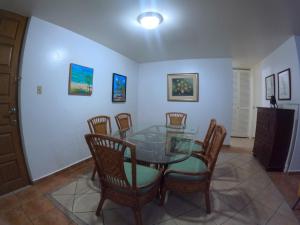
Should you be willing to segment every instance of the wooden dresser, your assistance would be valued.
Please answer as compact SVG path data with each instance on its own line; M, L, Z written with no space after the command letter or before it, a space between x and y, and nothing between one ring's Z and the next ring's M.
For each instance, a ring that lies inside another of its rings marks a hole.
M254 155L266 169L266 170L283 171L288 154L293 127L294 117L294 110L285 109L281 109L267 108L257 107L257 119L255 139L254 147L253 152Z

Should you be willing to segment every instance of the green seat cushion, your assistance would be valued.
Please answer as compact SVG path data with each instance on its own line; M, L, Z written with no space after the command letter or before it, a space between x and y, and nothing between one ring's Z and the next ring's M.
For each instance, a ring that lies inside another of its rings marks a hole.
M202 144L199 144L195 142L192 147L192 151L203 152L205 151L203 148Z
M125 158L129 158L130 160L131 156L131 153L130 148L127 147L124 152L124 156Z
M200 173L207 172L208 170L206 164L201 160L197 158L193 157L189 157L189 158L181 162L169 165L168 170L173 170L181 172L192 173ZM179 179L190 180L200 180L204 178L203 176L194 176L186 175L175 173L171 173L167 175L169 176L168 177Z
M148 167L136 164L136 169L137 187L140 187L145 186L151 183L158 177L160 172L158 170ZM132 164L128 162L124 162L124 168L126 176L131 186L132 184Z

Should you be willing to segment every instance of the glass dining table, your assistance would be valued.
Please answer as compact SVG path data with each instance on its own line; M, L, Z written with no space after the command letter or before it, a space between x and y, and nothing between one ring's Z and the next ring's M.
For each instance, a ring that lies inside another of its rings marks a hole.
M193 128L188 126L182 127L169 126L161 125L154 125L137 131L134 127L117 133L113 136L117 136L127 141L136 145L136 157L137 161L164 166L169 164L178 162L182 161L186 159L191 155L193 150L197 149L197 144L195 144L195 138L199 131L199 128Z

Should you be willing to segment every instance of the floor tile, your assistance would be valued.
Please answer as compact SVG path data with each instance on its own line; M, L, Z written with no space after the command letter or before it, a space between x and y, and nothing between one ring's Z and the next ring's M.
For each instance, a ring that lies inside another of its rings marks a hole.
M179 195L175 194L169 194L165 201L164 206L166 213L172 217L176 217L185 213L192 210L197 208L197 205L193 203L193 202L186 199L185 199ZM196 198L195 201L203 202L203 198L202 195L200 199Z
M103 210L103 216L104 224L107 225L121 225L119 224L126 225L133 225L135 224L134 219L134 215L132 210L128 208L124 207L122 208L107 210ZM142 219L145 224L145 220L143 214L142 215Z
M30 225L31 223L29 219L25 214L21 207L13 209L0 213L0 224L7 225Z
M52 193L52 195L74 195L75 193L77 182L75 181L63 187Z
M269 208L256 201L253 201L249 204L237 214L232 218L237 221L241 221L241 224L247 224L247 220L250 224L266 224L266 223L271 217L275 212L275 210Z
M107 225L120 225L118 224L126 225L130 225L135 224L133 211L129 208L125 207L116 209L108 210L103 210L104 219L104 223ZM143 207L141 212L142 214L143 225L150 225L162 223L167 221L171 219L171 218L166 212L164 208L159 206L155 203L150 203Z
M216 225L216 223L214 221L214 215L212 214L208 214L202 209L195 209L197 210L193 210L181 216L174 219L173 219L177 224L184 225L196 224L211 225Z
M279 213L275 213L271 218L267 224L268 225L281 225L285 224L292 225L299 225L299 222L294 215L289 216L285 216L285 215Z
M59 210L54 208L46 213L43 214L32 221L34 225L57 225L69 225L71 222L71 220L60 211Z
M40 197L42 194L36 187L32 186L28 186L21 190L19 190L15 192L16 196L20 201L24 202L32 200L32 199Z
M85 213L75 213L76 216L83 221L88 224L97 225L101 225L105 224L103 222L103 216L96 216L95 212L89 212Z
M73 195L56 195L52 197L57 201L66 209L71 212L73 211L73 206L75 198L75 196Z
M279 192L273 185L274 184L270 184L262 191L258 192L254 199L255 200L268 207L276 210L277 209L278 209L280 205L284 202L284 200L282 196Z
M279 214L284 216L285 217L295 217L295 216L294 212L286 202L283 202L279 208L278 207L277 213L279 213Z
M22 207L27 216L32 220L33 219L48 211L53 208L54 208L54 206L50 200L44 197L39 197L34 199L33 199L22 204Z
M90 179L78 179L76 185L76 189L75 193L76 195L80 194L91 193L99 193L99 187L97 183L97 181L93 181Z
M8 210L20 206L20 202L17 197L13 194L10 194L6 195L2 197L0 197L0 212Z
M173 219L169 220L168 220L165 222L159 223L154 225L179 225L181 224L177 224L175 220Z
M142 218L145 225L182 225L191 224L230 225L297 225L297 219L290 207L295 200L299 180L283 174L269 173L272 179L280 183L281 189L285 194L281 194L268 175L251 154L228 152L223 151L220 155L212 178L210 195L211 199L211 213L207 215L203 193L179 194L170 192L163 207L159 207L156 200L142 208ZM69 225L73 224L106 225L114 224L123 225L135 224L133 211L129 208L117 204L106 199L100 218L95 215L95 211L98 205L100 198L98 179L91 181L91 174L94 164L88 163L83 166L70 169L41 181L34 185L0 198L0 223L17 224L27 225L32 223L45 225L50 224ZM52 202L44 197L50 190ZM52 201L57 201L57 206L60 210L54 207ZM286 186L288 180L290 186ZM287 203L284 198L288 199Z
M74 201L73 212L87 212L96 211L97 207L99 203L100 198L100 194L98 193L91 193L93 194L88 194L80 195L76 196L75 200Z
M251 199L249 195L242 190L244 189L235 188L234 189L226 191L227 192L219 192L219 198L226 204L233 209L237 211L239 211L246 207L251 201Z

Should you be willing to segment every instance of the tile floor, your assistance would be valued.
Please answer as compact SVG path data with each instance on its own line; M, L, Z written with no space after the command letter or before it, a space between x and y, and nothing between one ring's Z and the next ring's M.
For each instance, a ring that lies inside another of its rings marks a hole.
M298 221L281 194L272 182L267 174L250 154L242 153L229 153L221 152L213 178L211 191L212 205L213 210L211 214L207 215L205 211L203 195L199 193L193 194L179 195L174 193L170 193L164 206L160 207L156 201L143 208L142 212L145 225L159 224L164 225L185 225L189 224L230 225L254 225L259 224L276 225L278 224L297 225ZM63 187L51 193L50 198L56 202L57 207L62 209L76 224L97 224L116 225L123 224L125 225L134 224L133 216L130 209L115 204L109 201L106 201L101 217L96 218L95 213L99 199L99 189L97 183L90 180L90 173L78 177L78 179Z
M254 144L254 139L252 138L241 138L231 137L230 149L233 150L244 151L248 151L246 152L252 153Z
M163 207L158 206L156 201L143 208L143 220L145 225L151 224L172 225L203 224L216 225L220 224L229 225L260 225L264 224L271 225L293 225L299 224L295 216L287 203L268 175L248 152L240 153L236 151L229 152L225 150L220 154L213 178L211 189L212 213L208 215L205 212L203 196L200 194L178 195L174 193L170 193ZM89 224L123 225L133 224L133 213L128 209L107 201L100 217L95 217L95 212L99 199L99 189L97 183L90 180L90 173L94 165L91 160L56 175L48 178L34 185L0 197L0 225L43 225L56 224L60 225Z

